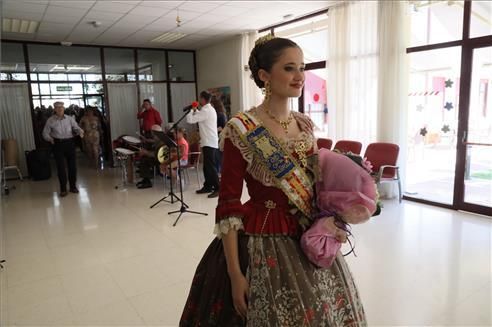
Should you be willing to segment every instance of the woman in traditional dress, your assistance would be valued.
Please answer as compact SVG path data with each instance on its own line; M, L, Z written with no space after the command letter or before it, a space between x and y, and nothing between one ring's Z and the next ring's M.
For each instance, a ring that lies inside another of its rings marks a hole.
M343 256L339 252L335 261L329 268L321 269L310 262L300 247L299 237L312 223L312 219L318 212L315 203L314 189L317 173L317 151L312 122L307 116L289 110L289 97L300 97L304 83L304 70L303 53L297 44L287 39L268 36L258 40L250 56L249 65L255 84L265 90L265 98L262 104L233 117L222 131L221 146L224 152L220 192L216 214L215 239L207 250L198 266L180 322L181 326L366 326L366 319L356 286ZM327 221L329 230L342 242L346 241L347 233L337 227L332 216ZM245 204L240 201L245 180L250 198Z
M100 147L101 123L99 119L95 114L95 108L91 107L87 107L85 114L80 121L80 125L84 132L83 146L84 150L87 155L95 164L96 170L99 166Z

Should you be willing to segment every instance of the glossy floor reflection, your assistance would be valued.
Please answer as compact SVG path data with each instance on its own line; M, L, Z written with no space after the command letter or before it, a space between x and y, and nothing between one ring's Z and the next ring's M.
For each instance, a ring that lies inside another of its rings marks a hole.
M177 204L162 203L152 210L148 207L168 192L160 181L153 189L139 190L133 187L115 190L114 185L118 184L118 171L111 169L100 172L82 168L79 174L80 194L59 198L56 193L56 179L39 182L14 182L18 188L2 199L2 255L9 261L1 275L1 325L62 326L143 326L176 326L197 263L213 236L214 210L217 200L193 194L198 185L187 185L184 197L192 210L209 212L209 216L183 215L177 226L171 227L177 215L169 216L166 212L180 208ZM387 201L382 215L365 224L354 228L357 257L350 256L348 260L362 296L370 326L420 326L427 325L491 326L491 241L492 219L406 202Z

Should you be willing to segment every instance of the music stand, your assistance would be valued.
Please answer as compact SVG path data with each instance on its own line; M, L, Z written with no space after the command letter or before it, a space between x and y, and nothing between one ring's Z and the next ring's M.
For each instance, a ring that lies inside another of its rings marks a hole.
M182 181L181 174L181 161L180 163L181 156L179 150L179 146L176 146L177 149L178 165L177 171L178 175L179 184L181 199L180 198L181 205L180 209L174 211L168 212L169 215L180 212L173 225L175 227L180 218L183 213L187 212L195 214L203 215L207 216L209 213L200 212L189 210L189 206L184 202L183 191ZM192 108L185 110L185 114L173 124L170 130L174 131L175 138L177 142L178 136L177 137L178 130L178 126L181 121L188 115Z
M163 132L159 131L152 131L153 135L157 137L163 144L169 148L169 153L171 154L172 147L173 148L177 148L177 146L176 142ZM160 199L149 207L153 208L158 204L163 201L173 204L178 201L180 201L180 198L174 193L173 188L173 183L171 178L170 187L170 191L168 195ZM172 169L171 165L171 161L168 168ZM166 199L170 197L170 201ZM158 156L158 154L155 155ZM176 200L173 199L176 198Z

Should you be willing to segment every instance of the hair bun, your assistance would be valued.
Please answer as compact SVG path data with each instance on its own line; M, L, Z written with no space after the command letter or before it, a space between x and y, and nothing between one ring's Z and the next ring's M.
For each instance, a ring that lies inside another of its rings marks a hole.
M261 37L255 41L255 47L260 46L275 38L275 36L271 34L268 34Z

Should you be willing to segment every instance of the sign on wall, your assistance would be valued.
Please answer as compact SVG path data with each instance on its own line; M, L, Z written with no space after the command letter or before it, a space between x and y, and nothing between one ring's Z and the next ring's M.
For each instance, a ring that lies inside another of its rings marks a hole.
M68 92L66 91L71 92L72 90L72 86L56 86L56 90L59 92Z

